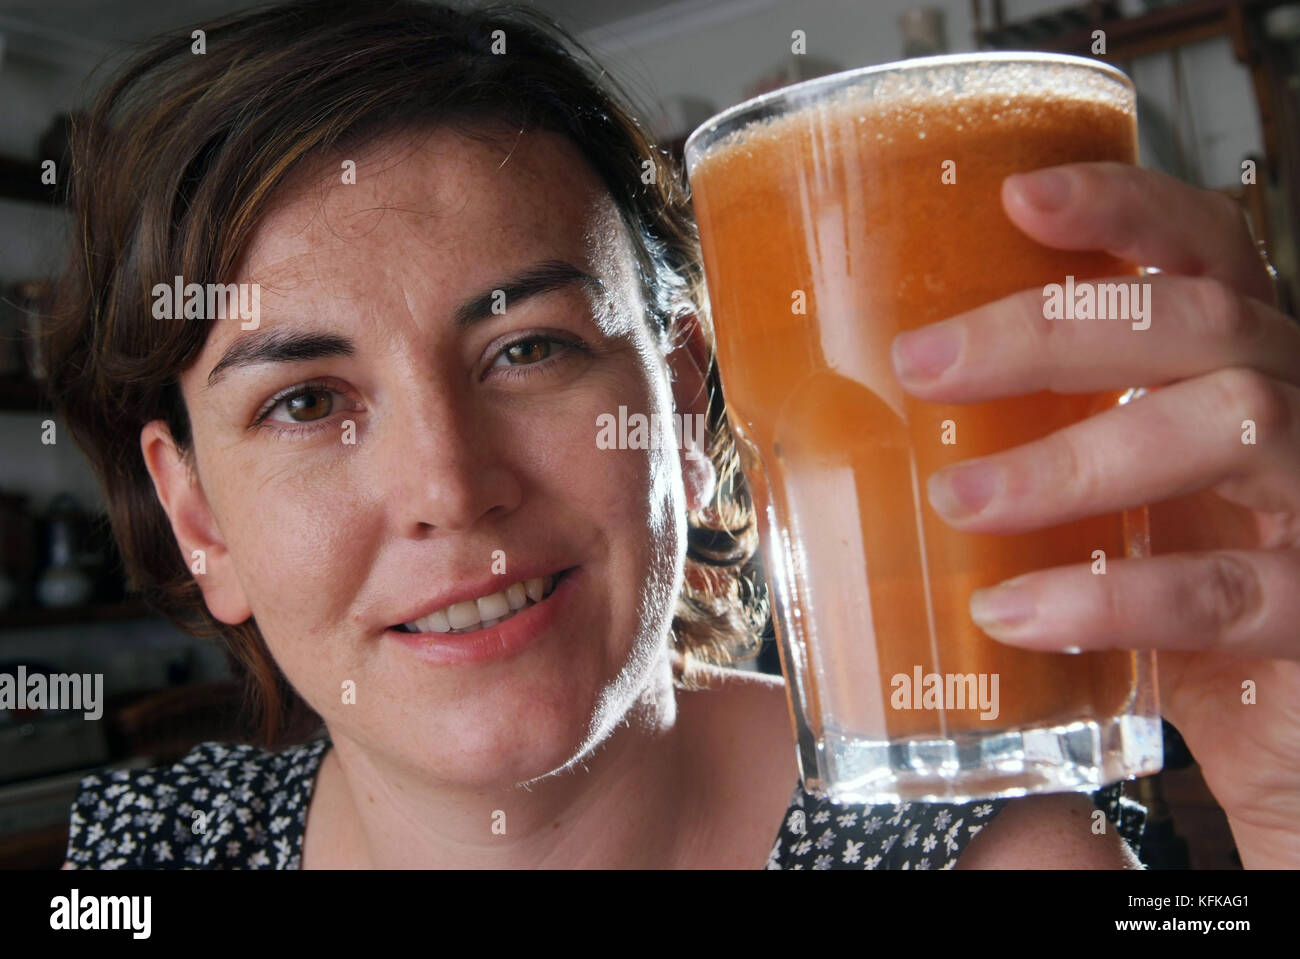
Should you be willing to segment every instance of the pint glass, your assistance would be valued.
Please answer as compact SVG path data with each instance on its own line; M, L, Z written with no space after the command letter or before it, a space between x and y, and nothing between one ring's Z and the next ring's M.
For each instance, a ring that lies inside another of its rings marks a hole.
M959 801L1045 792L1084 791L1160 769L1163 751L1152 653L1116 650L1078 654L1030 652L998 643L974 625L967 606L972 591L1035 570L1082 563L1104 576L1106 560L1148 555L1145 507L1010 536L957 532L933 510L924 492L927 477L942 467L1025 444L1141 394L1136 389L1095 394L1040 393L971 404L925 403L906 395L891 368L893 336L1027 289L1070 291L1101 277L1140 280L1140 268L1103 252L1050 250L1019 231L1004 214L999 195L1005 176L1073 161L1137 161L1135 91L1125 75L1096 61L1073 57L1007 53L936 57L852 71L796 85L735 106L696 129L685 146L724 392L757 512L804 788L837 802ZM1124 318L1050 319L1054 322L1129 322Z

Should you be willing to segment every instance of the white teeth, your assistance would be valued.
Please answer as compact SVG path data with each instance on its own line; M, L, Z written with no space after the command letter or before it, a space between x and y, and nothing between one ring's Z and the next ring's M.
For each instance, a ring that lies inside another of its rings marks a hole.
M418 622L419 632L435 632L444 633L449 631L451 627L446 610L438 610Z
M501 617L509 613L511 608L505 592L497 592L475 600L480 615L480 619L484 622Z
M478 607L475 602L469 601L454 604L447 608L447 613L450 625L453 629L466 627L478 624L481 620Z
M504 590L470 601L460 602L405 625L412 633L432 632L443 633L486 628L494 625L533 603L539 602L552 591L556 577L546 576L512 584Z

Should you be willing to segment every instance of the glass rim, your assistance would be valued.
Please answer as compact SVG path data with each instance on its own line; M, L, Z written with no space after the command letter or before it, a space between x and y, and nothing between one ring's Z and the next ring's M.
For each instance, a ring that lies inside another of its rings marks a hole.
M698 139L727 125L735 130L737 117L751 111L756 111L782 99L807 95L821 87L833 88L848 86L860 79L876 74L897 73L935 67L974 65L981 63L1020 63L1079 67L1106 75L1119 82L1136 97L1136 89L1130 77L1113 65L1090 57L1035 51L988 51L950 54L913 58L855 68L797 82L747 99L723 110L701 123L687 138L683 147L683 156L689 169L693 147Z

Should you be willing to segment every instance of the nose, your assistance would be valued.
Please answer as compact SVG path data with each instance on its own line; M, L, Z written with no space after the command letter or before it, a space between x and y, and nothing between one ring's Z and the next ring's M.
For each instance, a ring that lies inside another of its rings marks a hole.
M395 497L393 508L402 527L412 532L429 528L465 532L490 515L506 516L519 507L523 484L509 460L508 439L492 428L492 411L482 408L474 398L435 384L425 383L402 390L402 400L392 407L397 418L384 429L385 456L380 457L381 470L386 474L379 479Z

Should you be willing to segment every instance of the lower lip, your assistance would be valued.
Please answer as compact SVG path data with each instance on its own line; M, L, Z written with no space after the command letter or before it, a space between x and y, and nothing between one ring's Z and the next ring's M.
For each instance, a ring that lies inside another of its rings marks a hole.
M573 568L565 574L549 595L496 625L472 632L455 634L434 632L410 633L390 628L385 631L385 636L396 640L411 649L421 658L435 665L463 665L503 660L519 654L538 642L570 605L572 596L581 583L583 568Z

